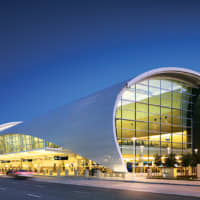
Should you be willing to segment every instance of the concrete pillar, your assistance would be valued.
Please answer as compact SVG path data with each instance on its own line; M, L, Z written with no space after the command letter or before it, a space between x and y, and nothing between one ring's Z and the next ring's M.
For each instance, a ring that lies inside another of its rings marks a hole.
M172 168L168 168L168 176L169 178L173 178L174 176L174 169Z
M85 169L84 172L84 176L87 177L89 176L89 170Z
M152 178L152 170L149 168L147 171L147 176L148 178Z
M197 164L197 178L200 179L200 164Z
M57 172L57 176L60 176L60 170L58 168Z
M68 170L65 170L65 176L68 176Z
M165 178L172 178L177 177L177 169L175 168L167 168L165 172L165 177L163 176Z

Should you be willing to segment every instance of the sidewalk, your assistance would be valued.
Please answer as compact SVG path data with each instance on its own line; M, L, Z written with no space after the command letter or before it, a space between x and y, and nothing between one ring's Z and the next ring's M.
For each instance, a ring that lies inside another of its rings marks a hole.
M52 180L94 180L111 181L119 182L134 183L139 183L154 184L158 184L175 185L192 186L200 187L200 180L178 180L160 179L152 179L146 178L146 175L142 176L141 175L139 176L137 175L133 181L133 178L131 173L130 175L125 178L115 177L76 177L72 176L68 177L61 177L63 176L58 177L54 177L48 176L50 180L52 177ZM46 179L46 177L42 176L38 176L38 178L42 178Z
M53 183L66 184L83 186L101 188L124 190L138 191L156 193L169 194L187 196L200 197L200 181L185 181L167 180L163 180L147 179L139 177L136 177L136 181L124 180L115 179L111 179L113 180L106 178L101 179L95 178L73 177L37 177L33 179L34 181L45 182Z

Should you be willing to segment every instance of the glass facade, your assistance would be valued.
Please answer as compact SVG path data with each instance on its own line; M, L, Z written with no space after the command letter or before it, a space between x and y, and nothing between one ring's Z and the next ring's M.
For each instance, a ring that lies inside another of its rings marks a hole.
M20 134L8 134L0 136L0 172L6 174L6 172L12 169L17 170L21 169L26 170L33 171L38 174L43 175L57 176L59 173L59 176L65 176L67 172L68 176L74 176L76 172L79 176L83 176L86 169L89 171L90 175L94 174L94 171L98 169L98 170L106 172L112 172L110 170L93 161L79 155L66 149L60 147L52 143L42 139L28 135Z
M18 134L8 134L0 136L0 154L10 153L19 152L29 151L32 150L50 148L58 148L60 147L52 143L39 138L28 135Z
M126 162L133 161L133 157L135 159L136 166L148 164L152 166L155 154L166 155L170 153L175 153L177 156L187 152L192 152L192 108L193 104L192 99L193 99L192 88L188 85L182 82L168 79L164 80L156 79L149 79L131 86L124 89L117 106L115 119L117 139L123 157ZM135 145L135 149L133 150L133 138L136 138ZM133 156L133 152L136 154Z

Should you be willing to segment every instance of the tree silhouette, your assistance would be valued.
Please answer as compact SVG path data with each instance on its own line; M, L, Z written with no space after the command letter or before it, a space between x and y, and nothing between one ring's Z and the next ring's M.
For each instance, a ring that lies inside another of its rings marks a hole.
M154 162L156 166L161 166L162 164L161 155L156 154L155 157L155 162Z
M189 154L183 154L181 160L182 162L181 163L183 167L189 167L191 165L192 161L192 155L188 153Z
M168 167L174 167L175 165L176 163L177 165L176 157L175 159L175 154L171 153L172 154L169 154L165 160L165 166Z

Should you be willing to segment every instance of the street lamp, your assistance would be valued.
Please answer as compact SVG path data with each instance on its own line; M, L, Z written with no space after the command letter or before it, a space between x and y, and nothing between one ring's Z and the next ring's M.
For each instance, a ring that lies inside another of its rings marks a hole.
M136 137L134 137L132 138L133 144L133 179L135 182L135 160L134 162L135 156L134 157L135 154L135 145Z
M172 153L171 152L171 148L169 147L166 149L168 150L168 154Z
M198 154L198 149L196 147L194 150L195 154Z

